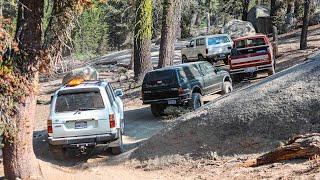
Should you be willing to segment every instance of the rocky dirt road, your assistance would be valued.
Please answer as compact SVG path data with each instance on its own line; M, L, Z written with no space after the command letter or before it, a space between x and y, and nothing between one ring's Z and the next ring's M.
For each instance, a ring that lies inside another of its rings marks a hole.
M52 158L48 150L48 146L46 140L46 122L49 112L49 105L42 104L37 106L37 116L35 120L34 139L34 148L42 170L45 179L56 179L60 178L67 179L171 179L184 179L188 176L187 172L194 168L193 166L187 167L181 167L182 171L178 170L172 171L168 170L146 171L139 169L134 169L134 166L117 162L123 162L138 145L148 139L174 120L170 119L158 119L153 117L148 106L143 106L139 98L139 91L132 97L128 96L125 100L125 118L126 122L124 142L125 144L125 153L119 156L114 156L109 153L105 147L100 147L92 151L86 155L78 156L75 152L71 158L63 161L57 161ZM310 41L310 48L305 51L298 51L298 37L295 32L286 36L281 37L279 46L280 56L277 60L278 63L277 70L282 70L304 61L307 56L320 49L320 26L311 28L309 39ZM50 96L60 85L62 79L57 79L41 84L40 94L38 99L45 102L50 100ZM128 63L130 58L130 51L123 51L103 57L102 61L111 61L115 59L122 61L121 63ZM261 80L264 74L255 79L251 79L235 85L236 89L241 88L250 84ZM189 179L200 178L202 177L197 175L202 173L197 170L192 170L192 175ZM177 48L175 62L179 63L179 48ZM154 49L153 56L154 63L156 61L157 49ZM216 99L219 95L208 98L212 100ZM3 174L1 166L0 176ZM110 76L115 76L111 72ZM226 65L224 68L228 68Z

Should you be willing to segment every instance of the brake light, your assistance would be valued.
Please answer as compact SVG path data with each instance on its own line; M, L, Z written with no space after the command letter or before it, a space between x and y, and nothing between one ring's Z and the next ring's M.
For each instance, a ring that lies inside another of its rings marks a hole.
M109 122L110 128L115 128L116 127L116 123L114 114L110 114L109 117Z
M52 134L53 132L52 124L52 120L48 119L50 120L47 120L47 130L48 134Z
M178 87L178 94L180 95L184 95L185 93L184 89L180 87L179 89Z
M206 54L210 53L208 52L208 48L206 48Z

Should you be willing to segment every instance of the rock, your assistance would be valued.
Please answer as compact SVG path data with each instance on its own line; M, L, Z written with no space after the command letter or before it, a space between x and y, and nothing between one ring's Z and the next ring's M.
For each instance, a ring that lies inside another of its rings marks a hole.
M98 80L98 74L97 70L91 67L86 67L82 68L76 69L66 74L63 78L62 83L63 85L69 83L72 79L81 78L85 80Z
M228 23L223 26L221 32L224 34L228 34L233 38L238 38L238 37L254 35L256 34L256 31L252 23L246 21L236 20L232 20L228 22Z
M257 5L253 7L252 7L248 13L248 21L251 22L256 30L257 33L270 34L272 33L272 26L270 14L270 10L267 6L261 5Z

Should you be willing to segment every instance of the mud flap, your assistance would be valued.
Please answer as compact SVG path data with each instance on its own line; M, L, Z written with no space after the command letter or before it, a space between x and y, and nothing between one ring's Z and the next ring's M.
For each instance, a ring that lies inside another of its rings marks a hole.
M117 140L113 141L108 144L108 147L117 147L122 146L122 139L121 135L122 137L121 130L119 127L117 130Z

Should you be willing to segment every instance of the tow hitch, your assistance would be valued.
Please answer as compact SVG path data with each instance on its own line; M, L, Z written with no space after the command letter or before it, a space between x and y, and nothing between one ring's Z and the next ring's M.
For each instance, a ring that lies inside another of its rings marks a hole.
M81 154L87 154L87 148L90 147L96 146L96 143L84 143L80 144L73 144L67 145L71 148L79 149Z

